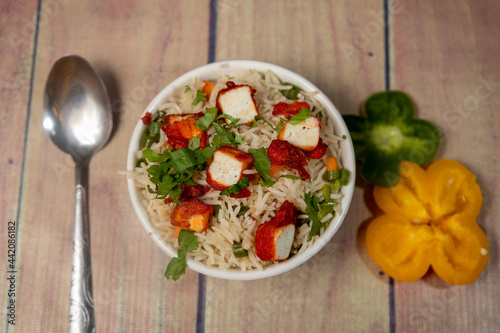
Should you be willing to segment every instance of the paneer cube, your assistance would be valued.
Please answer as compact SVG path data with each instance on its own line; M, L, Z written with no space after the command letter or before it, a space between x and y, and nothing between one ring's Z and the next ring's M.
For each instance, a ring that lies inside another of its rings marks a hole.
M233 81L226 82L227 88L220 90L217 97L217 107L220 109L222 113L238 119L240 120L236 123L239 125L245 124L253 122L255 116L259 115L258 110L253 97L255 91L250 85L235 85ZM229 122L227 118L225 122Z
M168 115L163 118L165 125L161 128L167 136L168 144L175 149L187 148L192 137L196 137L200 139L200 145L198 149L205 149L207 142L207 133L200 129L196 128L195 122L204 115L202 112L197 114L180 114Z
M309 116L308 118L301 122L295 125L289 123L285 123L280 132L278 138L281 140L285 140L292 144L292 145L305 151L310 151L316 148L319 142L320 137L321 121L317 117L313 116Z
M212 160L207 170L207 182L214 190L223 191L231 186L235 184L245 176L243 173L246 170L253 168L253 155L241 151L236 148L229 146L223 146L216 149L213 155Z
M276 213L275 217L271 220L261 225L257 228L255 239L255 253L262 261L278 261L283 260L289 257L295 235L297 216L297 212L293 204L289 201L285 201Z
M181 204L176 205L174 209L171 214L171 224L174 226L180 227L185 229L189 229L200 233L206 230L209 226L209 221L210 217L214 212L213 206L203 203L201 200L193 198L186 201Z

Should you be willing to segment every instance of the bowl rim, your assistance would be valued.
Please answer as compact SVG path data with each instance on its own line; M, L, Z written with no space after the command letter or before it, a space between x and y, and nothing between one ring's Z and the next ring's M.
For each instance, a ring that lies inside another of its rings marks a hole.
M188 257L187 264L190 269L208 276L230 280L255 280L275 276L286 272L300 265L311 258L327 244L338 230L346 216L350 206L354 192L355 174L355 159L352 141L346 125L340 113L332 102L318 87L302 76L283 67L265 62L250 60L228 60L208 64L192 69L165 86L153 99L142 112L134 129L129 145L127 157L127 171L133 171L137 160L136 153L139 148L139 143L145 128L140 118L148 111L157 109L165 99L181 89L195 77L206 80L215 79L222 74L232 73L242 70L251 69L262 73L268 70L272 71L279 77L282 82L289 82L300 87L303 91L318 91L315 97L323 106L328 117L333 118L336 134L340 136L345 135L345 139L340 143L342 150L342 164L350 170L351 176L348 185L342 187L343 197L341 201L342 213L334 217L326 230L315 242L313 246L302 253L280 262L267 266L262 270L252 270L244 272L234 269L225 270L217 268L209 268L204 264ZM127 179L129 193L135 213L148 234L159 247L171 257L177 256L177 251L163 241L158 233L149 221L149 217L141 202L143 198L135 186L134 179Z

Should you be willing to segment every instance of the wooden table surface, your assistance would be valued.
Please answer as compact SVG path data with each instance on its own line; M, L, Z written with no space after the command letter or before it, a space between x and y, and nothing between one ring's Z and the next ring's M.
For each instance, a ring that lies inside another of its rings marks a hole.
M74 171L72 160L57 149L41 127L44 85L52 64L63 55L78 54L87 59L105 79L113 105L115 128L109 144L92 161L90 169L90 212L95 309L97 332L500 332L499 208L500 104L500 1L407 0L273 1L258 0L152 1L127 0L91 1L51 0L27 1L4 0L0 5L0 99L1 103L0 142L1 185L0 290L2 332L66 332L69 327L69 295L73 245ZM466 286L450 286L431 273L415 283L401 283L388 278L368 256L363 243L364 227L372 215L365 205L365 188L356 187L352 206L338 233L318 255L297 269L276 277L250 282L236 282L210 278L190 271L179 281L166 280L163 275L169 257L150 240L131 207L125 178L117 173L124 170L129 139L140 114L160 89L185 72L205 63L232 59L253 59L277 64L303 75L324 91L343 114L356 114L363 99L375 92L396 88L407 92L415 99L418 116L436 123L444 137L437 157L456 159L476 173L485 199L478 222L489 238L491 249L490 263L476 282ZM16 221L14 284L8 279L8 221ZM15 325L9 324L9 303L15 299Z

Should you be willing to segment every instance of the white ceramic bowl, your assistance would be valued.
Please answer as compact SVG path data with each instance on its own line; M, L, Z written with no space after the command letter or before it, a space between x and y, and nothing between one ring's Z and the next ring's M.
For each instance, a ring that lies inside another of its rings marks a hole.
M138 121L131 138L128 153L127 170L133 171L137 160L136 155L145 127L140 119L147 111L156 110L168 97L180 92L195 77L204 80L216 80L220 75L247 69L252 69L262 72L271 70L284 82L293 83L305 91L319 91L316 97L321 103L325 110L323 114L334 120L336 134L340 136L345 135L347 139L341 142L342 152L341 159L343 166L351 172L350 183L342 187L343 199L341 200L342 214L335 216L325 231L312 247L300 255L296 255L284 261L270 265L261 270L253 270L245 272L238 270L225 270L214 268L207 268L204 264L188 258L188 267L197 272L213 277L232 280L254 280L274 276L295 268L309 259L319 251L332 237L337 231L345 217L349 208L354 189L355 171L355 157L351 139L343 118L328 97L309 81L303 77L291 71L272 64L257 61L236 60L208 64L195 69L179 77L163 89L151 102L144 111L142 115L137 117ZM129 192L134 209L145 229L159 247L172 257L177 256L177 251L163 241L151 224L148 215L141 202L141 194L136 188L133 180L129 179L128 184Z

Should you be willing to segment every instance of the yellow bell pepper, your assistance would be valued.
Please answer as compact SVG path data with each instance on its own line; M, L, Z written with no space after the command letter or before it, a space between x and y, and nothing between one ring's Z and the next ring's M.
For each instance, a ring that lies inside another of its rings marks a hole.
M368 227L366 237L366 247L371 257L388 275L400 281L409 282L417 280L427 272L430 266L441 279L450 284L463 285L474 282L485 268L489 257L489 244L484 232L477 224L477 218L482 205L482 195L474 174L458 162L451 160L439 160L431 164L426 171L416 164L405 161L401 162L401 177L399 182L392 188L374 186L374 200L385 214L371 221Z

